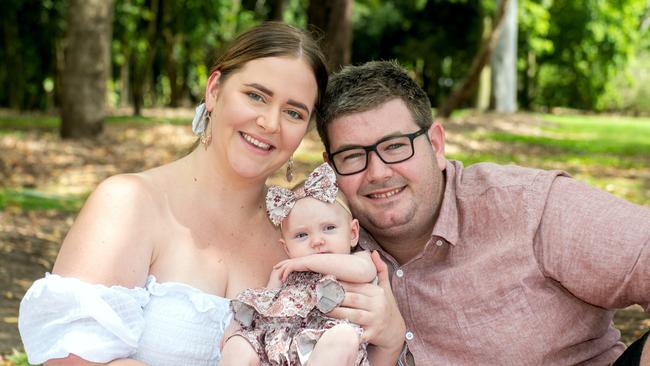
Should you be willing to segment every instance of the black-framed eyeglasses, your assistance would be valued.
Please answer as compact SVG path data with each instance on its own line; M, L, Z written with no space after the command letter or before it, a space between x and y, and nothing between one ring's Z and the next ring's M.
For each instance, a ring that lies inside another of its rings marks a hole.
M384 164L393 164L402 162L411 158L414 154L414 149L413 142L415 138L426 133L429 128L423 128L413 133L394 136L388 136L376 142L375 144L366 146L353 146L328 154L329 159L337 173L344 176L356 174L365 170L368 164L368 156L370 152L374 151Z

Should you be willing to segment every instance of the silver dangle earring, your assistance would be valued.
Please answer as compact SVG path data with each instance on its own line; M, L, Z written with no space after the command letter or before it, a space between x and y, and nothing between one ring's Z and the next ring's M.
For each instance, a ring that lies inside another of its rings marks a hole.
M293 157L290 157L290 158L287 165L285 177L287 181L287 182L291 182L293 180L294 172L294 164Z
M203 144L206 150L208 146L211 141L211 117L210 113L206 111L205 116L204 126L205 126L199 137L201 144Z

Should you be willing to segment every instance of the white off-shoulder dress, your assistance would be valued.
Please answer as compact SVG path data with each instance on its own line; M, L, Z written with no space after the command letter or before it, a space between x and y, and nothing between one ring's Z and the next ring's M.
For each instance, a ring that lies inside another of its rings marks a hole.
M159 283L150 275L144 288L129 288L86 283L74 278L67 278L47 273L44 278L35 281L21 301L19 319L19 330L30 364L39 364L54 358L61 358L73 354L90 361L102 363L121 358L133 358L153 366L180 365L217 365L220 358L220 341L232 317L228 299L208 294L185 284L172 282Z

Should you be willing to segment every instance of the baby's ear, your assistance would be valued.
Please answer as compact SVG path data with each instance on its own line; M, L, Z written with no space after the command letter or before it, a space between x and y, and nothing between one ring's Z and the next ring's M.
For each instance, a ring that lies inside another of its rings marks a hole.
M359 238L360 228L359 223L357 219L353 219L350 224L351 228L351 247L353 248L358 244Z
M281 238L277 241L279 241L288 257L290 257L289 251L288 251L286 243L284 239L282 238Z

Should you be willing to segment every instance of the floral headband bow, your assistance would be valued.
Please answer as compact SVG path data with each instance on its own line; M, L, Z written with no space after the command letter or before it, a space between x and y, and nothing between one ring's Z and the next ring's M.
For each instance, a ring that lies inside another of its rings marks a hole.
M266 202L267 212L271 221L275 226L279 226L283 219L287 217L289 213L297 201L306 197L311 197L327 203L339 202L350 214L349 208L337 196L338 188L336 182L336 176L333 170L327 163L323 163L314 170L307 178L303 186L294 192L288 189L277 186L270 186L266 195Z

